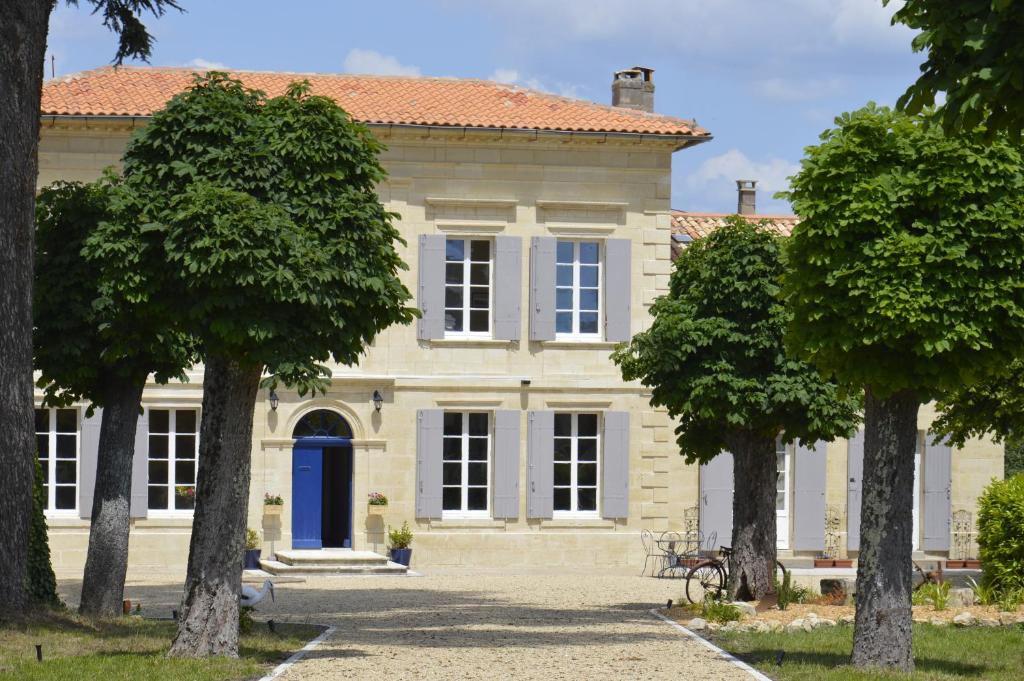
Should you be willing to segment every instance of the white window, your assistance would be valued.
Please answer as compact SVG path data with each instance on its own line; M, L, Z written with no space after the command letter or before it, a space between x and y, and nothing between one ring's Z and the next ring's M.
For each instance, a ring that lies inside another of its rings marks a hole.
M491 444L490 414L486 412L446 412L444 416L443 433L443 500L442 509L444 517L489 517L489 467Z
M491 313L492 249L490 240L472 239L446 239L445 316L445 337L491 337Z
M556 514L561 516L572 515L597 517L598 484L599 418L595 413L555 413L554 418L554 491L553 508Z
M148 509L159 511L191 511L195 504L198 444L198 409L149 409L148 457Z
M36 408L35 413L35 427L38 455L42 469L45 510L49 512L73 512L77 510L77 493L79 450L79 410L73 409Z
M777 525L777 548L784 549L789 548L789 518L790 496L790 462L792 458L791 453L792 446L783 444L781 435L776 439L776 503Z
M599 242L558 240L556 255L556 338L600 338L601 294L601 246Z

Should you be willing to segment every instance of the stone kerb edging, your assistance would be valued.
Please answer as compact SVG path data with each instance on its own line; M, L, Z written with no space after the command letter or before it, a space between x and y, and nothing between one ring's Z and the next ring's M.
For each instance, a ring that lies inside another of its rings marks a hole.
M707 621L701 618L690 619L684 627L693 632L724 632L793 633L812 630L817 628L847 625L852 626L854 622L854 615L843 615L834 620L820 617L813 611L803 617L795 619L787 623L754 619L746 621L735 621L722 624ZM1005 612L999 613L997 617L977 617L972 613L965 611L957 614L951 619L915 616L914 623L924 623L936 626L952 626L958 628L1012 626L1024 622L1024 613Z
M327 626L324 631L315 638L309 642L302 648L294 653L283 662L276 667L268 674L259 679L258 681L271 681L275 679L285 672L309 653L316 648L332 634L336 629L332 626Z
M770 678L704 638L676 622L666 617L655 608L650 610L650 613L684 634L691 639L708 649L714 652L719 658L740 669L759 681L771 681Z

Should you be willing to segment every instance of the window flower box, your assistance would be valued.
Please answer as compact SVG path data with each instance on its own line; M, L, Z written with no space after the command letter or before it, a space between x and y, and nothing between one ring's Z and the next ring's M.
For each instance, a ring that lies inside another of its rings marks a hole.
M386 496L379 492L372 492L368 494L367 503L367 511L368 515L377 514L381 514L387 507L388 501Z
M265 492L263 516L280 516L283 508L283 500L281 496L277 495L273 495Z

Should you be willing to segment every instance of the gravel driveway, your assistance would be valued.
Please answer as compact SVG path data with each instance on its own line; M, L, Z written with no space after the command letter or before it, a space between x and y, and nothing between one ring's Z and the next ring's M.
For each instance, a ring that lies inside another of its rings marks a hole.
M547 680L632 679L747 679L751 678L649 613L649 609L681 594L681 582L629 576L545 574L507 574L433 571L425 577L314 578L307 582L276 586L276 602L257 605L257 618L330 623L337 629L329 639L280 677L283 681L322 679L448 679L542 679ZM125 595L143 599L145 613L156 615L177 605L181 586L129 584Z

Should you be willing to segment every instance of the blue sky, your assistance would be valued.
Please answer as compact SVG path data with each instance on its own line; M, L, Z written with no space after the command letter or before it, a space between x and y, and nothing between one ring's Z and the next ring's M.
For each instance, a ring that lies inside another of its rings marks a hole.
M187 12L148 22L157 39L152 65L216 65L239 69L308 72L350 72L488 78L609 104L611 73L626 66L643 65L655 68L655 111L695 119L715 135L714 141L675 154L673 172L673 206L687 211L735 211L735 178L760 179L759 212L789 212L786 203L770 198L796 169L804 147L815 142L837 113L859 107L870 100L891 105L916 76L921 57L910 50L911 31L889 25L895 4L883 8L880 0L442 0L357 2L321 0L179 0ZM58 76L107 64L113 55L115 40L88 11L60 5L51 22L50 48Z

